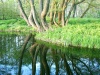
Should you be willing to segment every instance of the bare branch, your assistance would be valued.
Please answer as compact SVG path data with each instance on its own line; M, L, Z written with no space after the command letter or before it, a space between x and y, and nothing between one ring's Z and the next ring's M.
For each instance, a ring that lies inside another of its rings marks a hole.
M76 5L81 3L85 1L86 0L82 0L80 1L75 3Z

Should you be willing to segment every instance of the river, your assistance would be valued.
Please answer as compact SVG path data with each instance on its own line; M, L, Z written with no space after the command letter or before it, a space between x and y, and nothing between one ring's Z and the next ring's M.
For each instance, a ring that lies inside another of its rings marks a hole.
M96 49L77 48L72 47L66 48L54 46L47 45L43 44L42 46L39 42L39 46L41 46L41 48L39 48L39 50L36 59L37 57L36 64L36 70L34 70L35 75L67 75L100 75L100 51L99 49L95 50ZM15 34L0 34L0 75L18 75L19 66L21 51L22 45L23 47L24 40L27 35ZM29 51L30 49L30 45L31 47L33 43L33 39L31 39L27 45L25 49L25 52L23 57L21 71L21 75L32 75L32 69L33 71L32 64L32 58Z

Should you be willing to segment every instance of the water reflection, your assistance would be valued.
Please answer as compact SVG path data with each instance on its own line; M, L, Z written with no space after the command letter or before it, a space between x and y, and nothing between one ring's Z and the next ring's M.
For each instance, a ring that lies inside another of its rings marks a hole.
M0 75L17 75L18 71L18 66L20 54L20 50L22 46L25 36L17 35L14 34L10 35L2 35L4 34L0 35ZM27 63L29 63L31 64L31 60L28 60L30 61L26 63L27 60L24 58L23 63L24 64L23 68L26 67L27 67L27 68L31 66L28 64L27 66ZM27 55L23 57L26 57L30 58L29 55L30 57L29 53L27 53L28 51L26 53L28 54L24 54ZM25 73L24 69L23 70ZM30 73L31 75L31 72Z
M34 44L32 43L33 39L31 39L29 43L27 45L25 49L25 52L23 58L21 73L21 75L100 75L100 50L85 49L77 48L59 48L48 46L34 42ZM21 53L21 48L23 44L25 37L26 36L16 35L0 35L0 75L18 75L18 71L19 69L18 64L19 66L19 61Z

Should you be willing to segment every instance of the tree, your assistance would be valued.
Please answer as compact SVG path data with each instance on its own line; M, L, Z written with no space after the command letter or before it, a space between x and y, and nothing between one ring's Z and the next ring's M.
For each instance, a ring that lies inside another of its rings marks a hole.
M8 1L10 0L5 1L7 0L0 0L0 19L4 19L2 20L6 19L17 18L19 18L19 14L17 10L17 6L16 1L12 0Z
M82 1L75 0L73 7L73 17L75 17L75 13L78 5L86 0L80 0Z
M35 0L30 0L30 9L29 13L31 14L26 14L25 10L23 6L24 4L23 5L22 0L18 0L19 8L22 15L24 19L27 23L29 26L33 26L37 31L44 31L49 29L50 27L51 29L51 25L62 26L68 25L67 24L69 19L72 11L74 10L74 7L81 3L82 3L86 0L38 0L38 6L37 4L36 6L37 2L36 4L37 1ZM67 8L69 10L67 16L66 18L66 14L65 12ZM50 23L47 22L47 18L50 18ZM71 5L69 9L68 6L70 5ZM38 7L40 9L35 9Z
M84 16L91 7L93 7L93 1L94 1L96 0L91 0L89 4L87 1L88 5L88 6L82 14L81 17L82 19Z

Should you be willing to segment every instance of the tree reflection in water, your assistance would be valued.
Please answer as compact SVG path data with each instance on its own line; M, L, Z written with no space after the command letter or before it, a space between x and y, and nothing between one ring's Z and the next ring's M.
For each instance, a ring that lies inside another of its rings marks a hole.
M49 46L44 46L46 45L34 43L31 47L30 49L30 53L32 58L33 63L32 65L33 69L32 71L32 75L35 75L36 73L36 61L37 57L40 57L40 60L38 61L40 64L40 75L53 75L51 74L58 75L64 75L62 74L67 75L95 75L100 74L100 64L96 61L100 60L100 59L96 60L96 58L92 57L92 59L91 58L87 56L82 58L81 56L77 56L74 54L73 56L73 53L69 53L69 54L63 51L63 49L59 49L57 48L55 49ZM94 70L94 66L93 64L95 64L97 66L99 66L97 70L96 66ZM92 63L91 59L92 60L94 60L95 58L95 63ZM84 53L83 51L83 55L86 55L88 54L84 54ZM67 51L68 48L64 49ZM92 49L89 51L91 51L96 52L92 50ZM51 66L55 66L54 68ZM78 49L80 48L77 49L79 50L82 48ZM100 52L99 49L98 51ZM53 69L55 70L52 70Z
M22 45L23 41L23 40L25 37L13 35L8 36L4 35L6 36L0 36L0 39L3 41L0 41L0 75L33 75L100 75L100 58L99 53L100 55L100 50L85 49L79 48L62 48L54 47L42 44L37 43L37 42L33 40L35 39L31 39L31 41L28 40L28 42L24 49L20 50L24 45ZM23 55L23 56L20 55L24 54ZM35 42L30 42L33 41ZM31 44L31 48L30 46ZM18 62L19 60L20 62ZM18 66L19 63L19 67ZM25 42L24 43L25 45ZM22 52L23 51L25 52ZM20 63L21 62L21 65ZM22 69L19 69L20 68Z
M82 56L83 57L79 56L78 56L74 54L73 56L73 53L69 53L71 54L65 52L61 49L55 49L49 46L48 47L44 45L38 44L37 43L32 46L34 46L32 50L34 51L35 50L34 54L32 56L32 52L31 49L30 49L33 62L35 62L35 63L32 64L35 65L36 65L36 62L37 57L40 57L40 60L37 60L40 64L40 75L99 75L100 73L100 60L98 56L98 58L92 57L91 59L90 55L88 58L87 54L89 53L83 55L86 55L86 57ZM34 68L36 69L36 66L33 66L33 73L31 74L35 75L36 74ZM93 49L89 50L92 51L92 50ZM66 50L68 49L67 47Z

